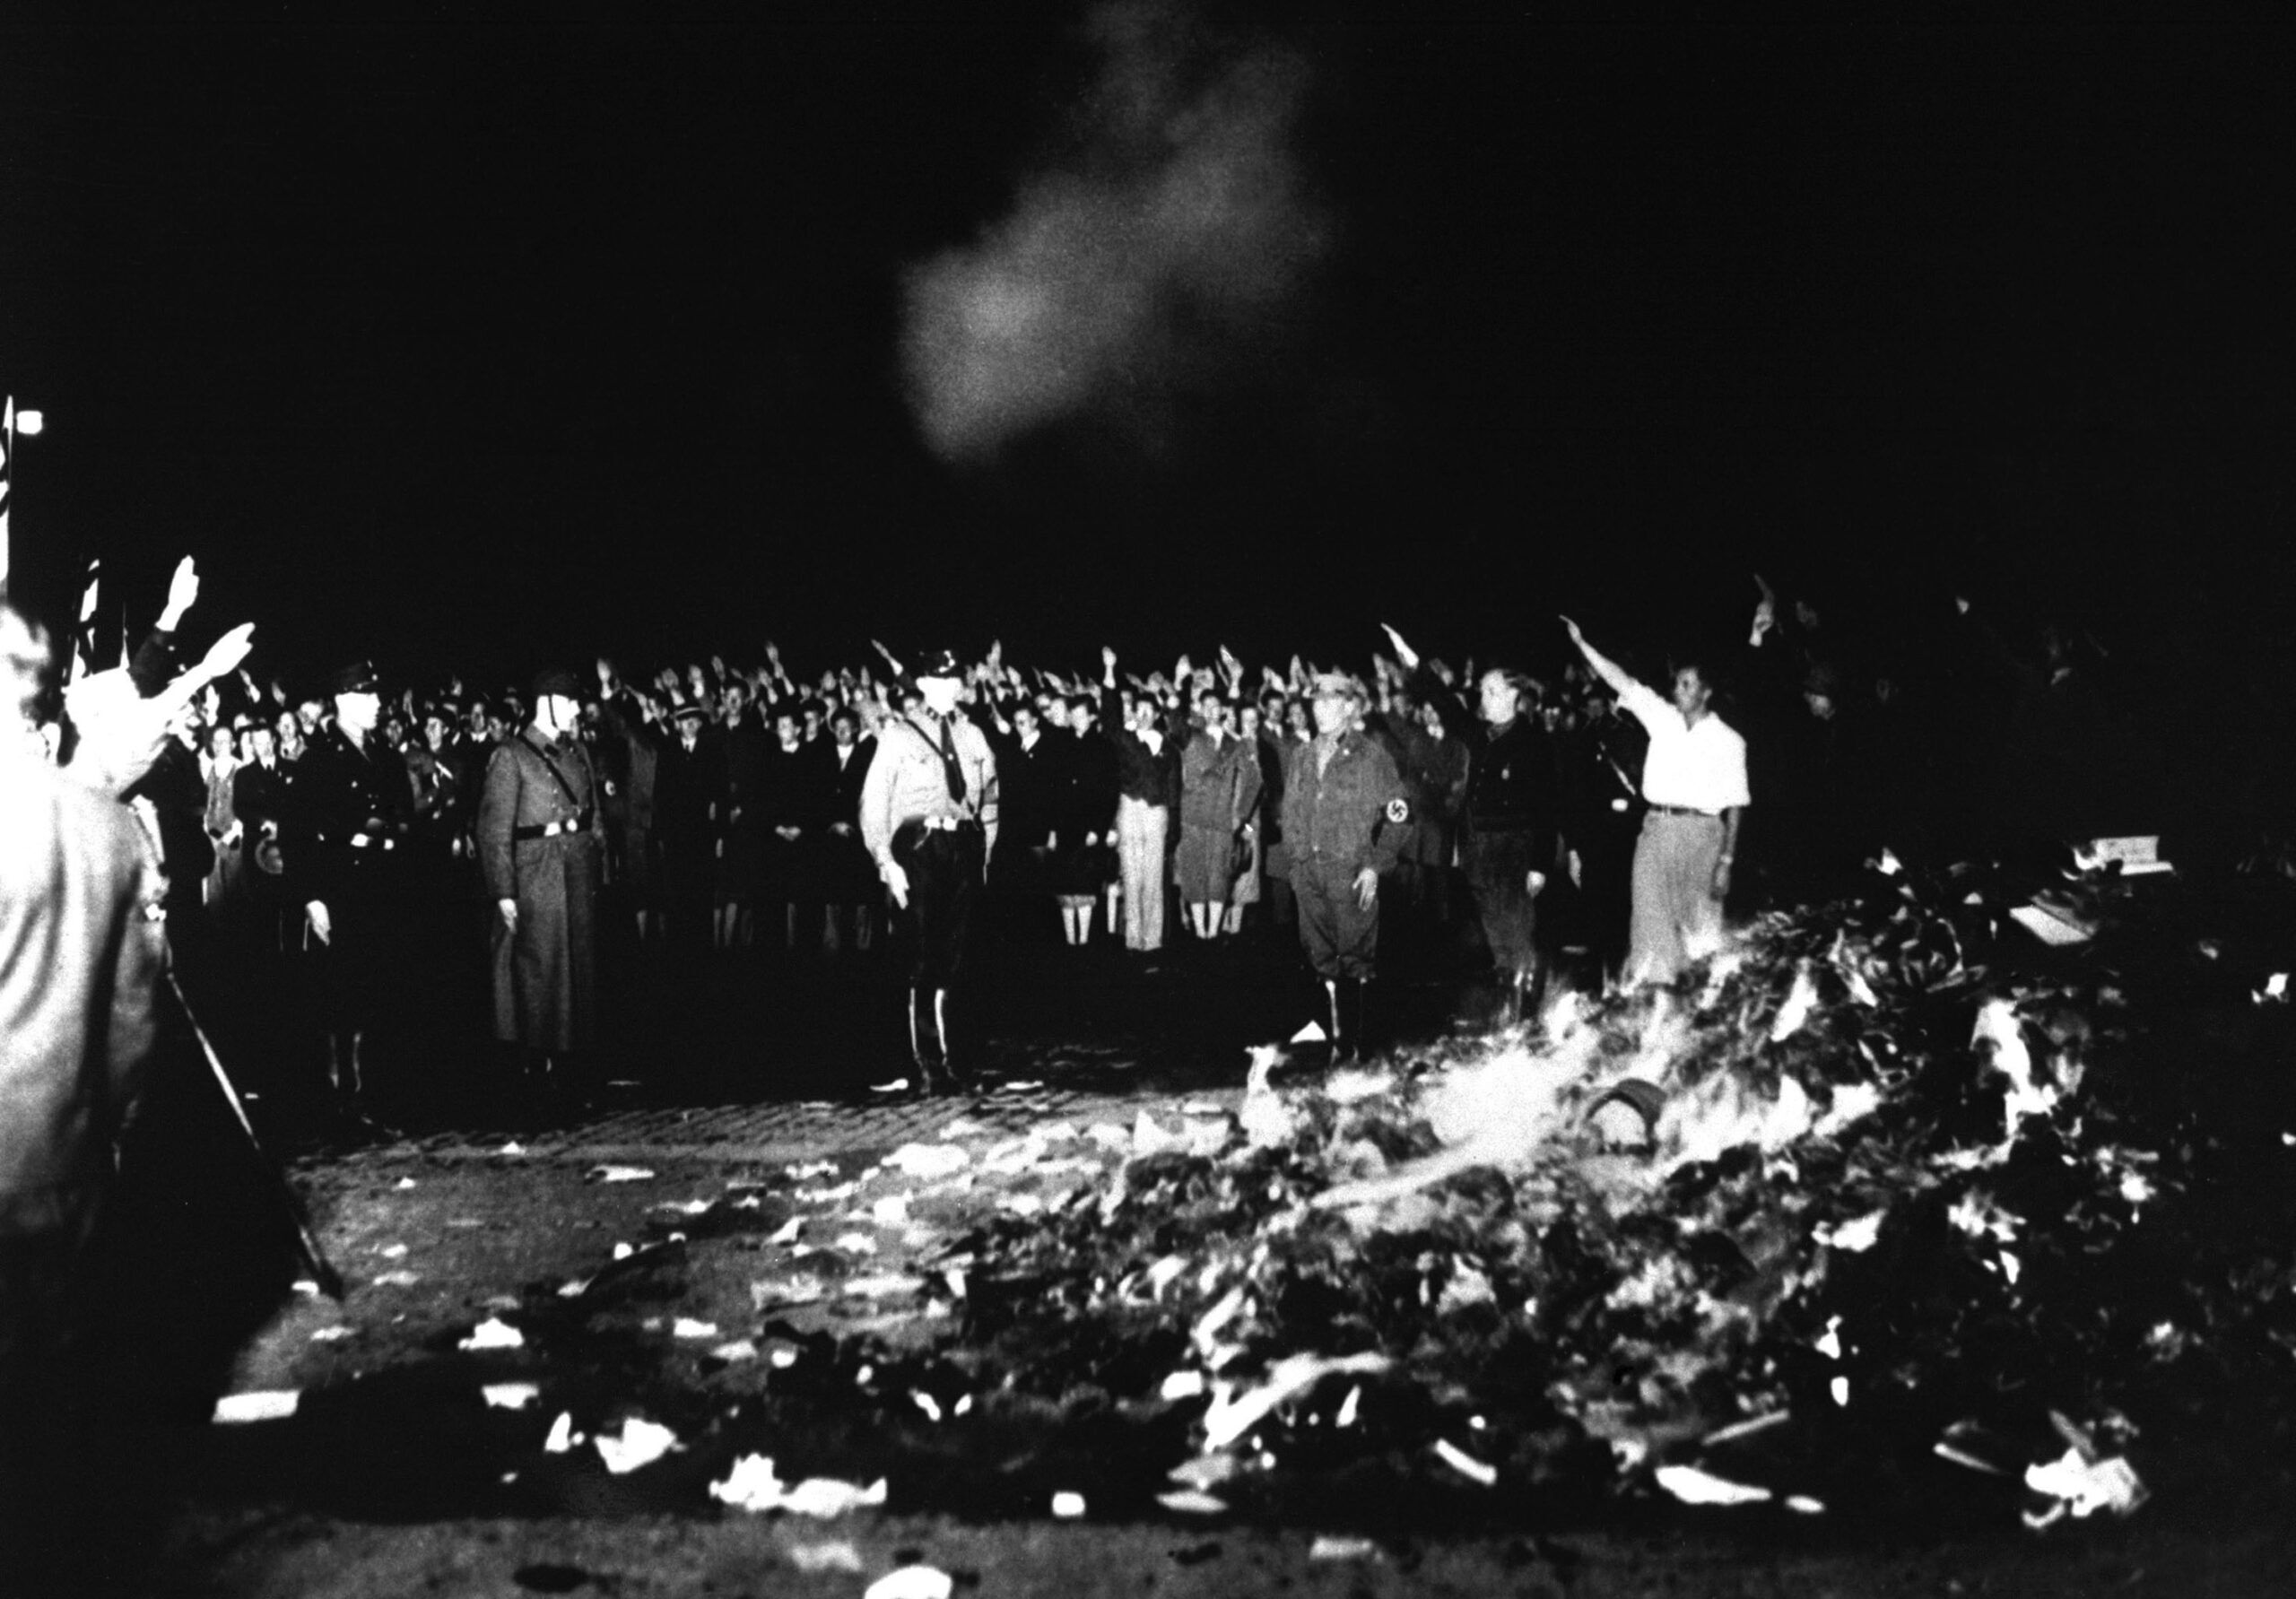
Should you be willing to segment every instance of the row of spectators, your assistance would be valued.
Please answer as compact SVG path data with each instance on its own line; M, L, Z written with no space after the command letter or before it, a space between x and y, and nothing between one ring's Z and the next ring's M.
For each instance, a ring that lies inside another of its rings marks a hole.
M2097 831L2126 758L2093 680L2094 646L2051 629L2022 656L1961 605L1953 647L1849 676L1817 610L1762 590L1744 646L1701 665L1721 691L1716 709L1749 741L1754 796L1743 880L1757 898L1825 893L1885 843L1908 857L1965 851L1985 833ZM901 661L880 644L870 658L798 674L770 644L758 660L712 657L634 676L601 659L583 723L604 778L612 881L647 935L728 944L866 942L878 897L874 872L855 837L855 809L875 727L908 708ZM999 752L1005 815L992 880L1045 908L1042 926L1082 943L1101 922L1146 950L1164 940L1161 907L1144 930L1120 904L1113 818L1127 793L1170 813L1170 872L1189 931L1206 940L1235 934L1250 915L1287 916L1280 815L1284 747L1309 739L1308 688L1318 668L1299 659L1251 671L1224 648L1211 664L1089 673L1013 663L994 645L969 669L964 700ZM239 666L181 706L144 791L158 804L175 908L247 899L294 824L289 796L299 756L331 716L325 693L296 694ZM1585 903L1574 933L1615 958L1640 753L1640 732L1576 661L1523 680L1529 715L1550 745L1554 866ZM1415 821L1394 899L1442 926L1453 920L1459 821L1476 728L1474 660L1416 659L1399 639L1367 660L1364 723L1404 775ZM416 790L420 847L439 864L469 861L473 814L488 752L526 723L530 697L517 687L481 693L436 673L389 686L377 737L403 752ZM153 692L197 582L182 576L131 675ZM1117 729L1151 734L1154 757L1144 761ZM1986 700L1999 715L1955 719Z

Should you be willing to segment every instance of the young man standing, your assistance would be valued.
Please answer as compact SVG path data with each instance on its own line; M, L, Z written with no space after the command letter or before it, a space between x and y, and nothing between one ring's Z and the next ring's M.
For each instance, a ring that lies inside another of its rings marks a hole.
M1723 904L1729 891L1742 813L1750 801L1744 739L1711 712L1712 686L1702 667L1686 663L1674 673L1671 700L1641 684L1590 645L1575 621L1565 616L1564 626L1590 667L1650 734L1641 784L1647 812L1633 860L1630 944L1623 981L1629 986L1671 983L1688 961L1711 953L1721 942Z

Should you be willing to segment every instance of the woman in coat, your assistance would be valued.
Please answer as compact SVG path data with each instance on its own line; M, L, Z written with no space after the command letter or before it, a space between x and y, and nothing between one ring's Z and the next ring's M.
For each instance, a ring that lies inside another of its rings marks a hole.
M1227 905L1239 871L1239 852L1248 861L1251 845L1249 831L1260 795L1261 777L1256 752L1232 727L1230 709L1215 691L1204 691L1196 696L1195 719L1180 755L1180 837L1175 865L1178 888L1197 939L1207 943L1224 933Z

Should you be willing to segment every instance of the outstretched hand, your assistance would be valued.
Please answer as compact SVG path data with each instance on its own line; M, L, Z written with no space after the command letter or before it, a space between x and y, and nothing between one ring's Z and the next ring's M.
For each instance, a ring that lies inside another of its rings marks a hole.
M251 639L255 623L241 623L222 635L209 650L198 668L198 674L205 682L230 674L244 662L251 649Z
M1419 664L1419 656L1405 641L1396 628L1390 624L1381 623L1382 629L1388 638L1394 648L1396 658L1406 672L1415 670Z
M194 556L185 555L178 563L171 577L167 604L168 613L178 618L196 602L199 590L199 578Z

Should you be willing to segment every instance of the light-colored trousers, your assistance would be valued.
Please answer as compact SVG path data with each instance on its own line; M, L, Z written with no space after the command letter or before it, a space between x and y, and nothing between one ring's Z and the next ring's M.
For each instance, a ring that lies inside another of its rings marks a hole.
M1630 945L1622 980L1630 986L1672 982L1688 962L1713 953L1722 943L1722 903L1713 895L1713 879L1725 830L1719 816L1670 814L1653 810L1646 813L1632 863Z
M1165 912L1166 852L1170 812L1128 796L1119 796L1117 816L1117 838L1124 905L1126 945L1135 951L1155 951L1161 947Z

